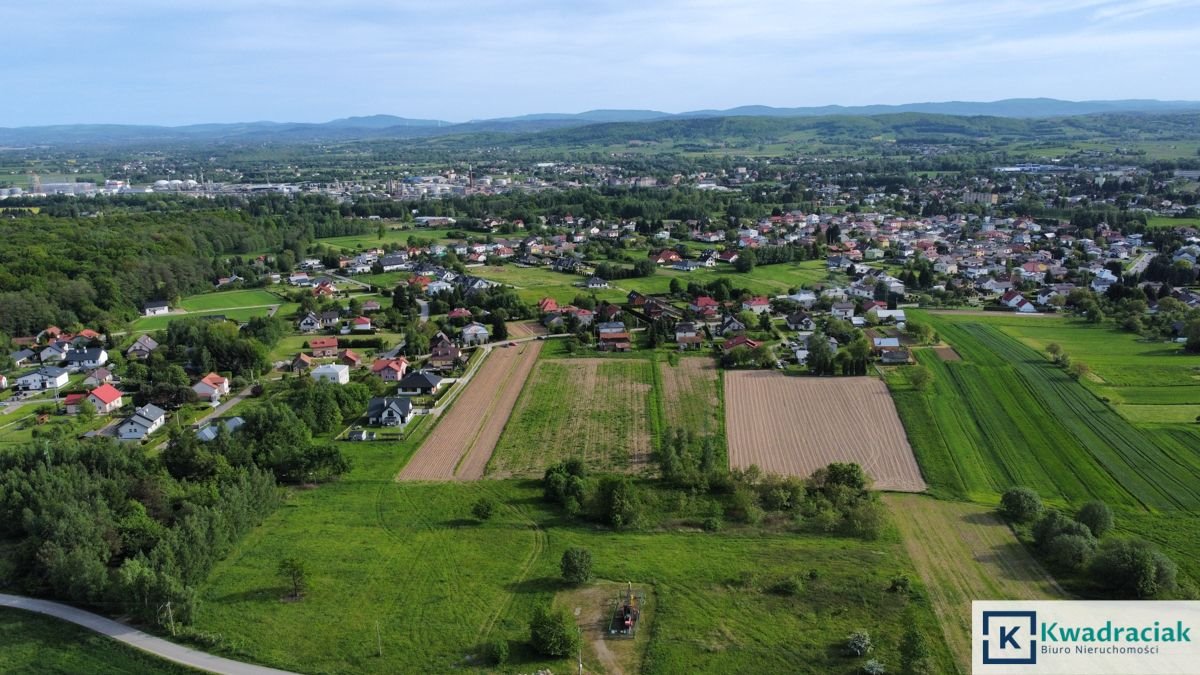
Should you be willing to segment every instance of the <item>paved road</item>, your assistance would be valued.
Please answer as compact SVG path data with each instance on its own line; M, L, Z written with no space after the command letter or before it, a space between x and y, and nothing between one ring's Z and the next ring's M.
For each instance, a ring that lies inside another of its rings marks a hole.
M20 609L50 616L78 625L164 659L203 671L231 675L289 675L289 671L283 671L236 661L208 654L161 639L99 615L56 602L5 594L0 594L0 606Z
M1128 273L1134 275L1141 274L1147 268L1154 256L1152 253L1147 252L1142 254L1140 258L1129 268Z
M420 322L424 323L428 321L430 315L429 310L429 302L418 298L416 301L419 306L420 312Z
M219 417L250 395L254 385L251 385L239 392L234 396L228 399L194 422L193 426L198 428L206 422ZM169 440L164 440L155 448L160 451L167 447Z

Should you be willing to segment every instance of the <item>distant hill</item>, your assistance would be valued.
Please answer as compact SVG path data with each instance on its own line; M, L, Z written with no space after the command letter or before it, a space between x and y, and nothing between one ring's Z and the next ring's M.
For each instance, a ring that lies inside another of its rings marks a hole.
M700 110L677 114L648 110L593 110L580 113L542 113L461 123L380 115L341 118L323 123L296 123L258 122L201 124L175 127L144 125L65 125L0 129L0 146L51 145L150 145L169 142L267 142L290 143L385 139L416 139L445 136L460 137L473 134L554 134L531 144L587 143L587 137L599 142L623 142L637 135L714 140L725 130L768 140L775 134L800 132L805 125L795 121L802 118L819 119L825 131L882 133L885 126L899 124L897 115L917 114L981 120L974 122L932 122L930 117L892 131L909 138L937 127L958 127L956 133L971 136L996 132L1006 126L997 120L1024 120L1035 124L1041 120L1073 119L1082 115L1149 113L1160 114L1200 112L1200 102L1143 100L1094 101L1077 102L1040 98L981 102L949 102L847 107L833 106L794 108L747 106L722 110ZM688 122L729 119L790 120L781 127L760 123L739 122L730 127L695 125ZM666 125L649 130L618 125ZM868 122L880 117L889 118L890 122Z

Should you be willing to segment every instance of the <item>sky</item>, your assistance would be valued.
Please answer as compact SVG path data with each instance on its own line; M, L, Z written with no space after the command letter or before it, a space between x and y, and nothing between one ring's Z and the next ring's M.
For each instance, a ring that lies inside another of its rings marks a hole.
M422 0L256 0L55 2L0 0L1 127L80 123L179 124L268 120L317 122L354 115L389 114L454 122L541 112L575 112L600 108L651 109L672 112L756 104L784 107L1043 97L1074 100L1142 98L1200 100L1200 0Z

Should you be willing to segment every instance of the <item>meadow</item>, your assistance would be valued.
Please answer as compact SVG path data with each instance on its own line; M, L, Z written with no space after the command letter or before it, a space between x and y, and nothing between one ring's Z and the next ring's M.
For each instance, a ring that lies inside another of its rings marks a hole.
M384 222L385 232L381 239L375 230L363 234L324 238L317 240L318 244L348 252L354 252L393 244L406 245L410 237L416 237L420 239L437 243L443 243L456 240L449 237L450 229L416 228L410 226L402 227L390 222ZM477 235L482 239L484 235Z
M588 290L582 286L588 277L558 272L542 267L519 267L514 265L484 266L468 268L470 274L515 287L519 297L525 302L535 304L545 297L551 297L563 304L572 302L577 295L590 296L594 294L598 299L622 304L626 299L626 292L616 287L624 282L613 282L613 287L608 289Z
M500 672L532 672L542 667L561 671L574 666L536 656L526 646L529 617L535 605L572 602L572 591L559 580L558 560L567 546L585 546L593 552L596 577L618 582L630 581L652 593L656 608L652 626L637 639L646 641L642 672L856 672L864 660L844 656L841 648L851 630L869 630L876 646L874 656L890 664L898 663L897 644L910 623L932 638L940 631L923 591L907 596L886 591L894 574L916 575L894 530L875 541L797 534L763 528L732 529L718 534L686 530L660 530L623 534L567 522L542 504L537 482L512 480L465 483L395 483L392 478L425 436L422 417L410 438L400 443L343 444L355 463L351 474L334 484L294 492L286 504L237 546L203 586L197 629L223 636L221 651L231 656L307 672L440 672L484 669L480 646L499 638L509 640L513 655ZM280 557L301 556L310 568L311 588L300 602L283 602L286 591L275 570ZM494 517L480 524L469 516L471 504L484 494L501 504ZM764 589L785 577L803 577L804 589L796 596L774 595ZM952 671L952 659L940 641L931 638L936 673ZM588 651L585 667L594 672L601 668Z
M200 672L155 657L78 626L52 618L18 610L0 608L0 673L49 673L103 675L175 675L196 674Z
M281 297L269 291L261 289L247 289L210 293L206 293L190 296L181 300L179 307L190 312L194 312L258 307L281 304L286 301Z
M240 308L225 310L216 310L189 312L181 314L170 314L146 317L142 317L134 321L131 327L134 332L148 332L166 329L170 322L177 319L196 317L215 317L222 316L229 320L243 322L255 317L264 317L270 315L271 307L264 306L255 308Z

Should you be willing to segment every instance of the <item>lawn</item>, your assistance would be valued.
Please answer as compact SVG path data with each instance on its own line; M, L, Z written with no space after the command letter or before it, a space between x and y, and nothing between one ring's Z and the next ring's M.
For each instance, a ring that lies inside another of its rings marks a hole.
M166 329L170 322L177 319L196 317L211 317L222 316L229 320L243 322L255 317L266 317L270 312L270 307L263 306L255 308L240 308L228 310L204 311L189 312L182 314L172 314L138 318L132 325L132 331L137 332L148 332Z
M402 228L393 223L385 223L386 230L382 239L378 235L373 227L370 233L318 239L320 244L350 252L385 246L389 244L402 244L406 245L410 236L414 236L420 239L441 243L456 241L448 236L450 229ZM482 240L486 235L478 234L478 238Z
M1190 218L1178 218L1166 216L1151 216L1147 218L1147 227L1152 228L1173 228L1186 226L1200 228L1200 219Z
M446 672L479 667L480 646L498 638L510 641L513 656L502 672L566 671L575 668L569 660L545 661L525 648L531 611L566 591L559 579L558 562L566 546L585 546L593 552L596 577L647 588L655 599L654 625L637 639L647 641L643 673L755 672L854 672L864 661L841 655L847 633L867 629L875 642L875 658L898 664L897 645L904 629L914 623L933 639L935 673L954 669L923 591L911 596L886 592L891 578L898 573L916 574L894 531L875 541L795 534L761 529L739 529L717 534L669 530L618 535L589 525L572 525L542 505L537 483L515 480L462 483L395 483L392 478L421 441L421 432L405 442L345 444L355 466L345 479L316 489L298 491L270 518L241 542L204 585L196 628L232 639L231 655L303 672ZM280 558L299 556L310 568L310 589L300 602L282 602L286 591L275 570ZM502 505L492 519L480 524L469 517L471 503L486 493ZM764 587L791 575L804 578L805 589L793 598L765 593ZM584 666L596 673L599 665L589 660Z
M748 289L751 293L772 296L789 294L790 289L803 286L810 286L826 281L828 277L824 261L805 261L756 267L748 273L738 273L732 265L719 264L716 268L703 268L689 272L682 272L661 267L654 276L648 277L617 280L612 284L626 290L636 290L644 294L664 294L668 292L671 279L677 279L685 287L690 282L705 284L721 278L728 278L735 287Z
M260 289L230 291L198 294L183 299L180 303L180 307L190 312L206 311L264 306L280 304L285 301L273 293Z
M519 297L527 303L536 303L545 297L552 297L560 303L570 303L578 295L590 296L594 293L599 300L622 303L626 300L626 293L616 287L625 281L613 282L614 288L591 291L580 286L587 278L583 276L557 272L545 267L519 267L515 265L473 267L468 270L470 274L512 286L516 289Z
M569 458L581 458L592 471L634 471L648 469L652 446L651 433L657 424L655 410L660 394L657 384L657 363L647 359L542 359L536 365L497 444L486 472L494 476L538 476L550 465Z
M47 673L105 675L161 674L166 675L195 674L199 672L160 659L73 624L19 610L0 608L0 673Z

